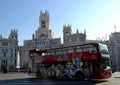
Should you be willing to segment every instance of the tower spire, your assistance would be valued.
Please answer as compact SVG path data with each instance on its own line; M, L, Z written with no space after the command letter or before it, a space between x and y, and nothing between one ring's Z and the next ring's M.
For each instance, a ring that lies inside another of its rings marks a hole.
M77 27L76 33L80 33L79 32Z
M84 29L84 33L86 36L86 29Z
M116 25L114 25L115 33L116 31Z

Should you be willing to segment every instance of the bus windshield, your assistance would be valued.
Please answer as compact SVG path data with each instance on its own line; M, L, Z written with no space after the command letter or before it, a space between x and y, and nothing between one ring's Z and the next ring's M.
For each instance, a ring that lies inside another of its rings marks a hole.
M108 51L107 46L105 45L100 44L99 47L100 53L103 54L109 54Z
M100 62L100 66L102 70L111 70L110 62L110 58L107 46L105 45L100 44L99 46L100 56L101 54Z

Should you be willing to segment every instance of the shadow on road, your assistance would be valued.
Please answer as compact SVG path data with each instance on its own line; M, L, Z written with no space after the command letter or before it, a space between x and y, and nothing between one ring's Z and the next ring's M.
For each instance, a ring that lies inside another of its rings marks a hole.
M75 80L58 80L48 79L44 79L30 78L21 78L19 79L14 79L4 80L0 80L0 84L3 85L3 84L12 85L16 85L20 84L24 85L28 84L26 85L33 85L33 84L37 85L35 84L40 85L38 84L43 85L62 85L60 84L64 85L68 84L71 85L75 85L73 84L78 85L94 85L99 83L100 85L100 83L109 82L106 80L94 80L86 81L88 80L83 81ZM8 83L10 84L7 84Z

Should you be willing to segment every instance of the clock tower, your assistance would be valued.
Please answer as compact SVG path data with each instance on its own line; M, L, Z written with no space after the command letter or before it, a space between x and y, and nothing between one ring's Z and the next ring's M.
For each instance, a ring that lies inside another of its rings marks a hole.
M42 12L41 10L39 17L39 25L38 30L36 30L35 34L35 38L38 39L52 39L54 35L55 34L51 31L50 26L50 20L48 11Z
M39 18L39 27L43 29L49 29L50 21L48 10L47 12L46 10L44 14L41 10Z

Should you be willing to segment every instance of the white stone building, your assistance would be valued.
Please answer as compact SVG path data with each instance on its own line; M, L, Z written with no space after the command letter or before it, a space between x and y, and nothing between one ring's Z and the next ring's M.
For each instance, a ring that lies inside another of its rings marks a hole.
M81 44L86 42L86 30L84 30L84 33L79 33L78 29L77 28L76 33L72 33L72 29L71 25L65 26L67 25L63 26L63 42L65 46L70 45Z
M0 36L0 69L2 65L6 65L11 69L9 70L17 68L16 67L16 62L18 50L18 31L14 29L15 30L11 30L11 32L8 38L2 38L4 37Z
M118 71L119 70L120 72L120 32L115 32L111 33L111 34L109 38L109 42L108 40L106 43L108 46L111 58L111 62L113 67Z
M32 35L32 39L30 40L26 40L24 41L24 45L25 47L29 47L29 49L35 49L33 48L43 49L51 47L49 46L54 47L59 47L57 46L61 45L61 39L59 38L54 38L54 34L50 28L50 19L49 14L47 11L44 13L41 12L39 18L39 26L37 30L36 29L35 34Z

